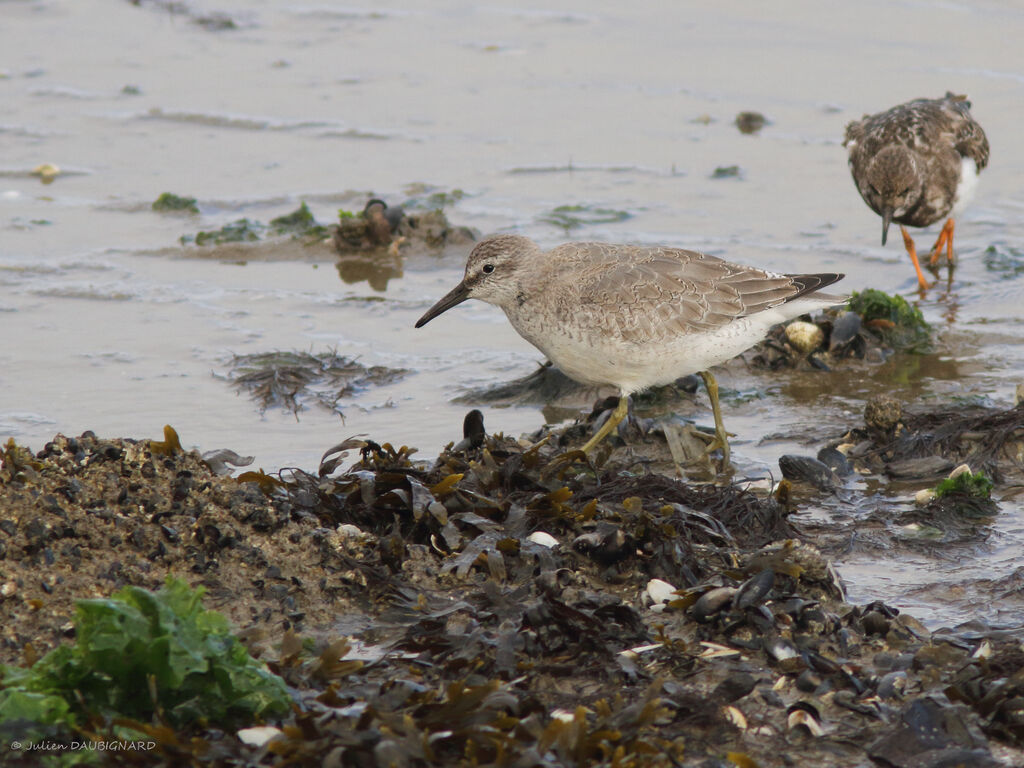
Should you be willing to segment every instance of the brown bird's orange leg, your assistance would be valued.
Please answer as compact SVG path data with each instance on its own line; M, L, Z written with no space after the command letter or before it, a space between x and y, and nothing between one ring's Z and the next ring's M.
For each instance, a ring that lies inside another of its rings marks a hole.
M943 245L946 245L947 257L947 263L953 265L953 250L954 218L949 218L945 223L933 248L930 259L930 266L935 267L938 263Z
M901 225L900 229L904 242L905 247L911 259L917 274L921 290L924 291L930 286L922 273L916 252L916 248L913 240L907 231L905 227Z

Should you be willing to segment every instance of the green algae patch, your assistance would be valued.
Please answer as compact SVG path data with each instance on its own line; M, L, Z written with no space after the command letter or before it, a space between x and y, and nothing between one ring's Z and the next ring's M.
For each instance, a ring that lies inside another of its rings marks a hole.
M37 736L57 726L70 730L96 717L150 721L154 715L177 727L200 721L224 727L250 723L262 717L287 714L291 700L283 680L250 655L246 647L233 635L224 616L202 607L203 588L193 590L185 583L169 577L165 585L155 592L129 585L108 598L80 600L76 610L76 644L58 647L27 668L3 666L0 684L0 728L30 726Z
M172 193L166 192L160 195L152 204L152 210L159 212L178 212L199 213L196 198L181 196Z
M737 165L730 165L728 166L717 166L709 177L715 179L742 178L742 169Z
M246 217L227 224L216 230L200 231L193 235L184 235L179 239L182 245L193 244L199 246L241 242L251 242L259 240L266 227L259 222L250 220Z
M965 525L976 525L979 519L992 517L998 513L998 504L990 497L995 482L983 472L974 473L964 464L935 486L935 498L928 507L928 511L947 533Z
M895 350L922 354L932 351L931 328L918 308L909 304L906 299L898 295L891 295L876 289L867 289L860 292L854 292L849 301L849 309L860 316L865 326L880 334L885 342Z
M182 245L213 246L229 243L254 242L268 237L285 236L310 240L320 240L329 237L329 231L326 226L318 223L304 201L299 208L292 212L273 219L268 224L255 220L244 218L233 221L216 230L202 231L181 236L179 240Z
M935 488L936 497L941 498L953 495L960 495L980 499L990 499L994 483L984 472L975 473L969 470L957 473L941 481Z
M328 228L324 225L318 223L304 201L299 208L288 214L272 219L269 224L270 234L279 235L288 235L321 239L329 236Z

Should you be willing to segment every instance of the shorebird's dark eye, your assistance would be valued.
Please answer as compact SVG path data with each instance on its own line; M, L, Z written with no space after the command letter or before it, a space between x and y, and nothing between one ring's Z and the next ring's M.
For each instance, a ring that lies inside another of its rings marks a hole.
M495 268L493 264L485 264L482 268L482 273L489 274L493 272Z

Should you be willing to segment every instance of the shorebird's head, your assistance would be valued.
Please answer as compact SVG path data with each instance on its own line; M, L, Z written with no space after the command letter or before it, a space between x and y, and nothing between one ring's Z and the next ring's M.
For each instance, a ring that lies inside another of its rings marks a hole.
M864 184L860 190L871 207L881 215L883 220L882 245L886 243L888 229L891 222L901 217L917 204L922 194L922 181L920 171L915 157L910 150L902 146L888 146L872 158L867 168Z
M527 256L539 252L537 245L529 239L520 235L504 234L486 238L476 245L468 258L464 278L455 288L442 298L416 322L415 327L419 328L442 313L470 298L475 298L505 308L518 300L520 277L524 268L529 269Z

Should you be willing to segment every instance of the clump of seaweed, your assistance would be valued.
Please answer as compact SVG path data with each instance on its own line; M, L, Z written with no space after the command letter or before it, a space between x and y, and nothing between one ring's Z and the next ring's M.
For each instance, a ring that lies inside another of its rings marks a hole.
M845 603L836 573L814 545L798 540L791 507L737 486L694 485L651 472L627 452L613 452L604 464L561 446L555 431L531 443L485 432L479 412L468 414L460 440L425 462L408 446L353 437L326 451L318 469L219 477L167 430L161 442L58 437L36 456L11 446L3 456L0 503L18 510L13 521L0 516L0 541L10 548L0 564L5 625L0 628L0 652L22 655L29 637L60 638L63 618L52 618L61 592L103 589L114 578L136 582L175 570L210 586L258 657L289 686L291 706L233 734L202 718L170 727L163 719L122 721L156 742L162 764L212 766L330 764L345 766L581 766L776 765L780 754L800 764L989 765L1019 740L1020 644L973 627L935 632L880 601L859 607ZM901 410L888 409L864 442L896 438L911 421ZM38 581L63 565L64 583Z
M865 326L879 333L887 344L895 349L915 353L925 353L932 349L931 329L919 309L910 305L904 297L895 294L891 295L876 289L867 289L852 294L849 303L850 310L860 315Z
M941 498L949 496L961 495L981 499L990 499L992 490L994 485L993 481L982 472L972 473L968 468L964 471L953 474L939 483L935 488L936 498Z
M290 213L273 219L267 224L246 218L242 218L228 223L218 229L183 235L179 238L182 245L193 244L197 246L218 245L241 242L254 242L262 239L266 236L281 236L285 235L311 242L321 241L328 236L328 227L317 223L304 200L298 209Z
M288 214L272 219L269 223L269 230L272 235L291 235L295 237L300 237L312 240L321 240L328 236L328 228L324 225L318 223L304 200L298 209Z
M825 311L811 322L801 320L773 327L765 340L754 347L750 360L753 365L774 370L799 366L828 371L840 361L849 358L879 363L896 352L923 354L931 351L933 344L931 330L919 309L910 305L903 297L872 289L852 294L847 310L833 309Z
M354 359L338 355L336 349L318 353L291 351L277 351L233 356L228 377L238 388L247 390L259 404L261 412L279 406L297 415L304 407L304 402L311 401L326 409L342 414L339 401L369 387L390 383L404 376L408 371L380 366L365 366Z
M562 228L567 235L572 230L591 225L615 223L627 220L633 215L626 211L601 207L593 205L568 204L557 206L548 213L539 217L538 221Z
M152 210L160 212L180 212L199 213L196 198L191 197L179 196L173 193L165 192L160 195L152 204Z
M182 245L193 244L197 246L214 245L239 242L251 242L259 240L266 227L259 222L246 218L242 218L227 224L216 230L200 231L192 235L182 235L179 239Z
M866 414L887 413L886 430L869 423L866 429L853 429L843 440L857 444L857 449L851 456L860 466L879 472L896 463L932 459L942 459L941 471L946 472L964 462L999 483L1009 469L1021 470L1024 461L1024 403L1008 409L978 405L943 408L921 413L906 411L896 403L883 408L876 406L877 398L868 403Z

